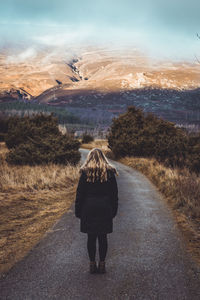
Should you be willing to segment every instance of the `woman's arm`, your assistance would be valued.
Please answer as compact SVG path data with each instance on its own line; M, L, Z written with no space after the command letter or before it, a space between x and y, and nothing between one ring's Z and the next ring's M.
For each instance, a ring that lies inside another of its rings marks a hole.
M118 191L117 182L115 176L116 175L113 175L110 180L111 184L110 185L110 189L111 203L112 207L113 215L112 217L114 218L116 216L118 208Z
M84 177L83 173L82 173L79 179L79 180L76 192L75 207L75 216L79 218L81 218L81 212L82 204L84 196L85 190L85 184Z

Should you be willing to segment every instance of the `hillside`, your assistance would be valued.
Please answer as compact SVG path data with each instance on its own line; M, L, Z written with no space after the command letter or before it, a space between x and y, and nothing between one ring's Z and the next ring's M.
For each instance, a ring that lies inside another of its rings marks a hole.
M200 119L200 108L198 104L200 96L199 86L200 70L198 63L173 62L154 60L136 50L129 51L101 49L89 49L80 50L78 55L74 55L62 51L58 52L43 51L30 53L25 51L15 55L11 54L1 53L0 58L0 70L1 74L0 85L0 102L11 101L12 99L27 100L33 100L40 103L44 103L53 106L65 106L70 111L78 115L79 117L88 118L88 116L93 120L104 123L109 123L113 116L125 111L127 106L132 104L141 107L145 110L154 112L159 115L170 120L181 123L190 122L199 123Z
M113 51L105 50L89 50L81 53L79 57L72 58L63 53L50 53L42 52L26 57L26 51L16 55L7 55L1 52L0 59L0 64L1 80L0 91L1 95L4 93L16 90L20 90L28 93L34 97L38 96L43 92L59 84L63 84L63 91L74 90L84 89L89 90L93 89L105 92L128 90L145 87L179 89L191 89L199 87L200 68L198 64L164 62L154 61L135 50L124 53L118 50Z

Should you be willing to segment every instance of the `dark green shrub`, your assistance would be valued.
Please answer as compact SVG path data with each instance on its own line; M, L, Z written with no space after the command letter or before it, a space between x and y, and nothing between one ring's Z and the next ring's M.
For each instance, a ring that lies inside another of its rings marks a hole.
M8 123L9 119L3 116L0 116L0 142L3 142L5 139L5 137L7 133L8 129Z
M89 143L93 141L94 141L93 135L92 137L90 134L86 133L84 133L82 139L82 143Z
M188 140L188 152L187 161L187 165L191 171L193 171L197 173L200 173L200 133L196 133L198 134L190 134Z
M80 146L80 142L71 135L63 134L59 131L58 126L57 119L51 115L49 116L39 114L33 117L16 118L12 118L11 122L9 122L9 127L8 132L6 138L6 142L7 146L11 149L7 156L8 163L22 165L33 165L50 163L65 164L69 163L73 164L77 164L80 159L80 153L78 150Z
M23 117L12 117L9 119L8 130L5 140L6 144L9 149L17 146L20 144L25 143L29 143L28 137L29 138L42 137L46 137L51 134L58 135L60 134L58 127L58 123L57 118L53 117L53 115L38 114L32 117L26 116L22 118Z
M161 119L150 113L145 115L143 111L132 106L131 105L126 113L122 114L118 118L114 118L108 135L108 143L110 148L116 157L130 156L147 157L154 157L168 165L176 165L180 166L183 165L187 152L187 136L183 130L175 127L175 124Z

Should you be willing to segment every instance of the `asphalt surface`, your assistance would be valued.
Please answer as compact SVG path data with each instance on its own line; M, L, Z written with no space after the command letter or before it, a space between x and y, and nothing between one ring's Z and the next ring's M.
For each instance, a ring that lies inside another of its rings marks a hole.
M74 203L69 212L64 215L45 236L38 245L31 250L28 255L0 279L0 299L79 299L83 300L106 299L130 299L191 300L200 299L200 268L196 266L187 252L181 234L176 228L171 213L160 195L149 181L140 173L119 163L114 162L119 172L117 179L119 192L119 204L118 213L114 221L114 232L108 235L108 250L106 264L107 274L89 274L89 262L86 247L86 234L80 232L79 220L74 215ZM83 159L88 150L83 150Z

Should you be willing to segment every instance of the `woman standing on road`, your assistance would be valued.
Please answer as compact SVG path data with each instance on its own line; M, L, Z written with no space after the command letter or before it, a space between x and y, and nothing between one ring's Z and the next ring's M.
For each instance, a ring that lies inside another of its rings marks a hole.
M110 164L101 150L96 147L89 152L85 162L80 169L80 176L76 194L75 207L75 216L80 218L80 231L88 234L87 244L87 248L90 261L90 273L105 273L105 259L108 245L107 240L107 234L113 232L113 218L116 216L118 207L118 190L115 175L117 172L115 168ZM96 241L98 238L99 250L99 259L98 269L95 260L96 250Z

